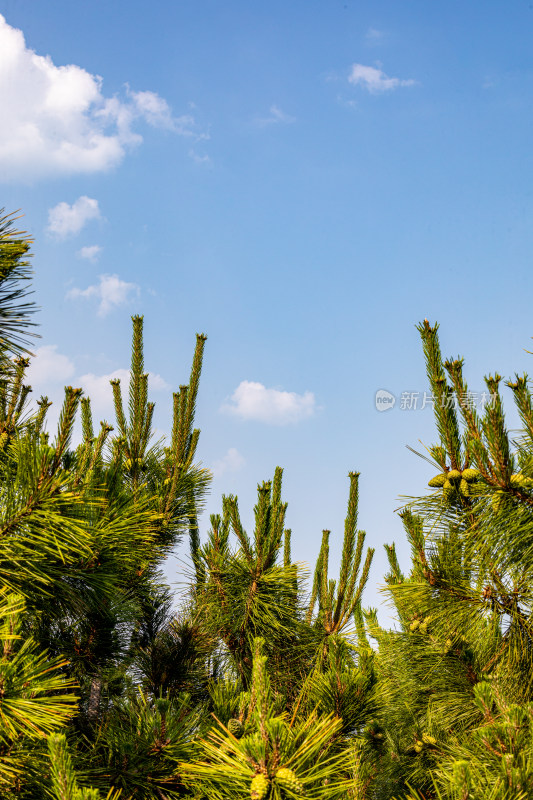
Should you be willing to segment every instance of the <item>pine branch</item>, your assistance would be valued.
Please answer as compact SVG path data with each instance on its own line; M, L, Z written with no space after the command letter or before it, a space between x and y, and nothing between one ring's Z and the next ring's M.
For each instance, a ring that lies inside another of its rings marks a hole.
M453 469L460 469L461 459L461 445L459 427L453 401L453 389L447 385L438 338L438 325L431 327L427 319L416 327L421 335L426 363L428 377L434 400L434 407L437 429L442 442L445 446Z
M0 358L5 362L10 356L31 355L29 348L30 340L38 335L32 330L36 325L31 319L37 308L33 302L27 300L31 293L28 286L32 276L29 259L32 240L26 232L17 230L13 225L17 218L12 214L8 215L4 214L4 209L0 209Z

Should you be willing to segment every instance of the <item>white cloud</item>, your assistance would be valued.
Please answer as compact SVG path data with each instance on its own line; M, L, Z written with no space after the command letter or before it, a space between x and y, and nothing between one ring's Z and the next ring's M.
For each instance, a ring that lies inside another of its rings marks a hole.
M171 388L169 384L165 381L163 377L156 373L149 372L149 388L158 391L165 391Z
M231 403L222 406L222 410L248 420L254 420L277 425L283 425L297 422L313 415L316 409L314 394L308 391L302 394L267 388L260 382L242 381L236 389L230 399Z
M220 459L214 462L212 466L212 470L214 477L219 477L228 472L235 472L241 469L245 465L246 461L244 457L240 454L236 448L229 448L226 454Z
M359 85L374 94L390 91L402 87L406 87L416 85L416 81L409 79L406 80L387 76L381 69L374 67L355 63L352 66L348 81L353 85Z
M164 128L171 130L176 130L181 129L186 135L190 136L194 135L191 129L194 125L194 119L189 115L182 117L180 121L173 118L171 110L167 102L155 93L150 91L144 91L134 92L129 89L128 93L138 114L143 117L150 124L155 127Z
M102 247L98 245L83 246L77 253L77 257L84 259L94 262L98 260L99 256L102 251Z
M46 390L40 387L45 387L49 384L64 384L70 382L75 372L75 367L72 361L65 355L58 353L58 345L45 345L36 349L34 358L32 358L26 374L26 382L32 385L35 391L39 394Z
M261 127L265 127L274 124L284 123L285 124L290 124L295 122L296 118L287 114L281 110L276 104L270 106L268 117L257 118L256 123Z
M139 296L140 292L140 287L136 284L123 281L116 275L100 275L98 284L92 285L84 289L74 288L69 290L67 294L68 299L84 298L89 299L95 298L99 301L98 312L98 316L106 316L112 309L128 303L132 299Z
M140 120L154 127L167 129L185 137L207 138L205 134L199 133L194 118L189 114L174 118L166 101L153 91L135 92L126 87L125 98L105 97L102 91L102 78L74 65L56 66L50 56L38 55L26 46L23 32L8 25L4 17L0 14L0 106L10 112L0 114L0 174L4 180L96 172L112 168L122 161L127 148L142 143L142 136L133 130L133 124Z
M194 117L190 114L185 114L178 117L174 117L167 101L152 91L141 91L137 92L131 91L128 86L127 93L133 107L133 117L138 116L154 127L169 130L187 138L193 138L197 140L206 140L210 138L209 134L199 131ZM188 105L195 107L193 103Z
M71 205L65 202L61 202L49 210L47 231L60 239L79 233L84 226L91 220L101 218L98 200L85 196L81 196Z
M119 378L121 380L123 401L127 401L127 390L129 378L129 370L125 369L118 369L106 375L96 375L92 373L88 373L80 376L78 380L78 385L82 387L85 396L91 398L91 410L97 415L102 415L108 417L108 421L114 417L113 412L113 401L112 388L110 384L111 379Z

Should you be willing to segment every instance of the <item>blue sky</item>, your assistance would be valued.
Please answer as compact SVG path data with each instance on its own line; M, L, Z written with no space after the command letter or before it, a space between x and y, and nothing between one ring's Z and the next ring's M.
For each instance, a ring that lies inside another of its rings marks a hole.
M167 431L172 390L187 379L196 331L208 334L197 421L202 429L199 457L215 474L206 512L217 511L222 493L237 493L248 526L257 484L283 465L296 559L313 562L324 526L333 530L333 551L339 553L350 469L361 471L360 523L377 552L366 602L377 605L385 565L382 544L395 539L405 560L401 525L394 513L402 495L423 494L432 469L404 447L435 439L430 409L401 409L400 393L428 390L415 324L426 317L440 322L444 354L465 356L470 387L481 392L483 373L497 370L507 376L530 368L533 212L532 175L533 5L527 2L354 2L350 0L274 2L136 2L0 0L0 206L25 212L24 227L34 235L35 286L42 335L32 377L35 392L59 400L65 382L84 386L101 416L111 417L108 377L128 369L131 313L145 315L146 361L150 369L159 431ZM374 408L378 388L395 393L399 402L385 414ZM169 580L180 580L178 562L168 566Z

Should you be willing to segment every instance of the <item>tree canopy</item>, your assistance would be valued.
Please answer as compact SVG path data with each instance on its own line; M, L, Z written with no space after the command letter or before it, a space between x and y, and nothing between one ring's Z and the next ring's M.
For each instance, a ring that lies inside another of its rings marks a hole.
M68 385L56 430L47 429L48 397L29 405L32 388L25 383L35 306L28 300L30 239L5 216L0 221L0 794L7 799L108 800L230 799L283 800L287 798L375 800L503 800L533 797L533 644L531 615L533 599L533 402L526 374L507 380L523 427L511 437L506 426L499 374L485 378L490 401L481 413L472 405L461 359L443 360L436 326L424 319L419 328L435 410L437 441L427 448L428 486L400 512L411 551L410 565L400 565L394 543L386 546L389 565L383 588L397 615L392 630L380 626L376 611L364 607L364 592L374 551L358 526L359 472L349 472L340 574L330 577L328 530L324 530L311 580L291 556L291 531L286 528L281 468L258 486L253 532L244 531L237 496L224 496L203 541L198 524L211 474L195 462L199 432L193 425L206 336L197 335L189 381L174 393L169 440L154 441L148 374L144 365L142 316L133 317L131 368L126 395L119 380L111 381L116 420L94 427L90 398ZM187 593L178 602L163 579L161 564L183 536L191 543ZM72 441L76 417L81 417L82 441Z

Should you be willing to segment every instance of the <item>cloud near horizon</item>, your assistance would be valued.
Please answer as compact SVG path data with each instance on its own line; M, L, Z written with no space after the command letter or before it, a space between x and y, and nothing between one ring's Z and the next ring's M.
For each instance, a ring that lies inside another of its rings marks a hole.
M302 394L269 388L260 383L245 380L241 382L232 395L229 403L224 404L221 410L246 420L253 420L275 425L285 425L295 423L312 416L316 410L314 393L308 391Z
M366 66L358 63L354 63L351 68L348 80L352 85L360 86L372 94L376 94L391 91L401 87L407 87L416 85L416 81L412 79L401 79L394 77L390 77L382 70L378 68L370 66Z
M69 290L66 295L67 299L97 299L99 303L97 312L99 316L106 316L109 312L115 308L126 304L136 297L140 296L140 288L137 284L124 281L120 279L118 275L103 275L98 276L100 283L89 286L85 289L80 289L76 287Z
M144 138L132 128L139 121L156 128L162 128L184 137L209 138L198 131L194 117L190 114L174 117L166 100L153 91L133 91L126 84L123 98L105 96L102 92L103 79L76 65L56 66L49 55L39 55L27 47L23 32L9 25L0 13L0 105L10 112L0 115L0 176L3 181L105 171L119 164L130 147L140 144Z

